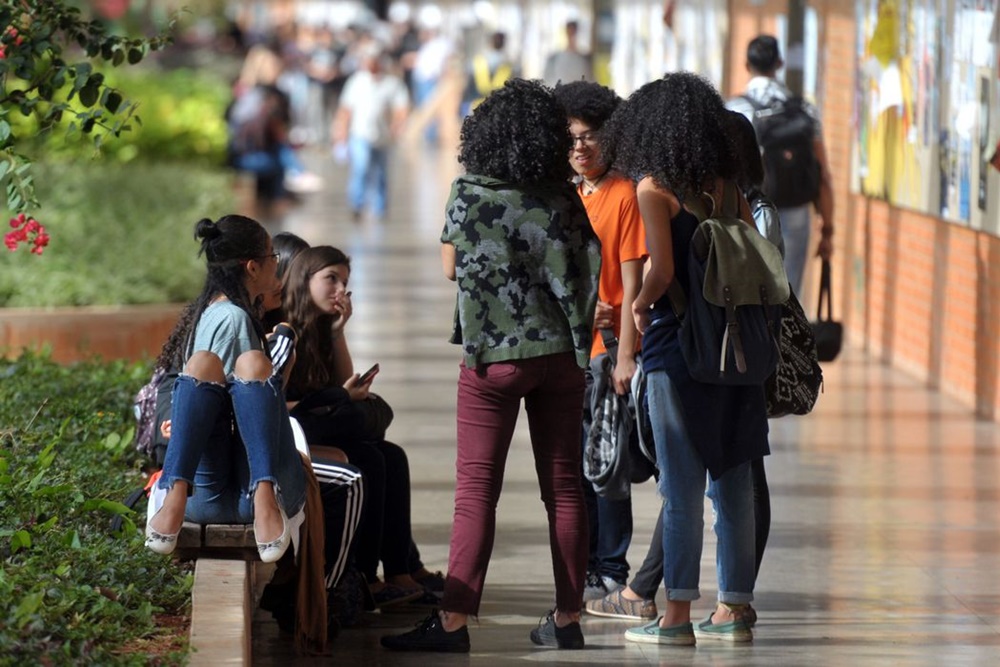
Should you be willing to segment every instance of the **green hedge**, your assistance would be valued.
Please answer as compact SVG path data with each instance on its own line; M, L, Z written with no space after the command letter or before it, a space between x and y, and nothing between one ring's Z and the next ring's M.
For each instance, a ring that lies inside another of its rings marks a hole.
M131 397L150 374L147 366L122 363L85 363L62 367L41 356L27 355L13 361L0 360L0 515L0 665L45 664L152 664L151 656L142 651L168 630L156 628L154 612L185 613L193 577L170 560L145 549L132 512L120 504L130 489L142 485L137 456L131 444L134 421L130 413ZM183 663L186 645L173 644L173 652L158 655L156 663ZM125 518L125 527L115 535L110 528L110 519L118 514Z
M156 161L170 160L207 165L223 165L227 136L224 114L231 97L231 87L222 74L211 69L180 68L173 70L164 70L151 63L132 68L101 68L107 85L120 89L126 99L138 102L138 114L142 123L131 123L131 129L103 142L102 152L108 161L131 162L135 160ZM61 156L88 159L95 151L91 136L69 131L69 116L49 132L40 133L34 117L25 117L13 112L7 119L15 127L17 136L32 137L22 148L28 155L54 157Z
M155 164L142 162L122 165L100 160L35 164L38 192L44 207L35 214L52 237L42 256L30 255L24 247L13 253L0 246L0 307L23 307L166 303L190 301L197 294L204 279L204 260L197 257L198 246L193 239L194 222L203 217L215 218L235 210L231 172L174 163Z

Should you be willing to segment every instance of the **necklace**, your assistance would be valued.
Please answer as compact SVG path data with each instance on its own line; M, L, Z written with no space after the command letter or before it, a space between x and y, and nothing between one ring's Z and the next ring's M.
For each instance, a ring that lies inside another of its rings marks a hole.
M594 193L598 188L598 186L607 174L609 172L605 171L595 180L591 181L584 176L582 182L584 196L588 196Z

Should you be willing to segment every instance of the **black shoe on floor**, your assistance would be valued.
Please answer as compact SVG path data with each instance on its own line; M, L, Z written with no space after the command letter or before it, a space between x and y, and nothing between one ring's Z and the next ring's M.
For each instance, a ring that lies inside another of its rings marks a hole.
M430 616L419 624L414 630L398 635L383 636L380 641L383 647L392 650L461 653L467 653L471 650L467 626L451 632L444 631L438 612L434 611Z
M553 609L546 617L544 621L539 623L539 626L531 631L530 638L533 643L540 646L562 649L583 649L585 644L580 624L576 622L571 623L564 627L558 627L555 622Z
M432 573L419 577L414 576L414 579L426 589L439 596L443 595L445 583L445 577L440 571Z

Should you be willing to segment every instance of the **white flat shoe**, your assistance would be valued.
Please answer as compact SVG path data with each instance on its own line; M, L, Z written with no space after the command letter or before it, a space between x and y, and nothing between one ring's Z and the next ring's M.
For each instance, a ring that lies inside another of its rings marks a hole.
M263 543L258 541L257 546L261 562L270 563L278 561L284 554L291 542L291 532L286 514L283 509L279 506L279 510L282 520L282 534L276 539L272 541Z
M147 521L145 529L145 546L156 553L163 555L168 555L172 554L176 547L177 543L178 533L168 534L161 533L155 530L151 526L151 521Z

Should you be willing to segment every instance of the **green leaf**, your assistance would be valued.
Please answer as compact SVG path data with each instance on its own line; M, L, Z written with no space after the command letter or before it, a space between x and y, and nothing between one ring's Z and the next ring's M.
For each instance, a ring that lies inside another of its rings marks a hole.
M73 529L66 537L66 546L72 549L81 549L81 542L77 531ZM69 566L65 564L59 567L64 568L67 573L69 570ZM59 574L58 569L56 574Z
M122 503L99 498L93 498L86 501L82 507L82 511L90 511L97 510L116 515L129 515L134 511Z
M95 85L91 85L88 80L88 84L79 91L79 97L82 104L86 107L92 107L97 102L99 95L99 86Z
M123 98L120 93L113 91L108 91L104 104L105 108L112 113L117 113L121 105Z
M42 605L44 594L41 590L25 595L15 610L15 616L18 620L18 626L21 627L25 626Z
M22 549L27 549L31 547L32 542L30 534L26 531L22 529L14 533L11 542L11 549L12 553L15 553Z
M120 50L116 50L112 57L112 62L113 66L117 67L121 65L125 60L125 53Z

